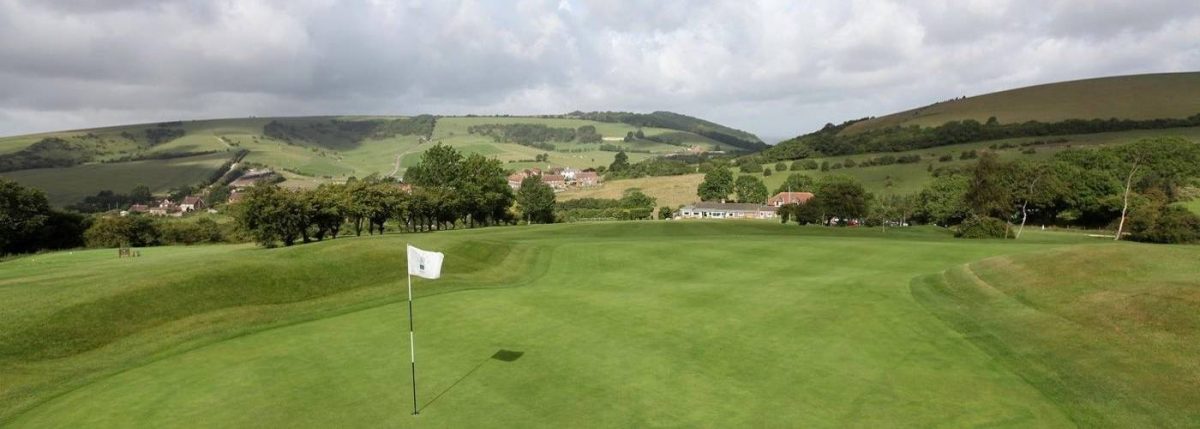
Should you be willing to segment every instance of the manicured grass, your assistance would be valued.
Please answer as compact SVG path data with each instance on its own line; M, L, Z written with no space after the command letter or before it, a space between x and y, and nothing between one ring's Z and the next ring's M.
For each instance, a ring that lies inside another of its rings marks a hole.
M1200 366L1195 365L1200 354L1200 263L1200 247L1128 245L1079 247L1028 254L991 258L965 265L914 282L914 295L978 346L1055 402L1073 423L1087 427L1193 427L1200 422Z
M1136 251L1152 246L1091 240L1079 235L1034 231L1021 241L963 241L935 228L888 230L783 226L773 222L679 222L661 221L516 227L344 239L283 249L213 246L144 249L142 258L118 260L112 250L40 254L0 263L0 356L0 424L10 427L438 426L442 427L641 426L1073 426L1068 406L1078 392L1049 394L925 309L910 293L910 279L998 255L1022 255L1068 248L1089 252ZM410 417L403 255L405 242L448 253L443 280L415 280L421 417ZM1125 414L1135 402L1146 417L1187 411L1187 401L1140 401L1114 396L1108 409ZM1195 247L1152 247L1165 256L1194 259ZM510 362L490 358L502 350L524 353ZM1160 280L1196 284L1178 271ZM1160 266L1137 267L1134 272L1159 272ZM1111 367L1085 367L1097 377ZM1042 329L1076 329L1050 323Z
M1050 122L1072 119L1106 119L1110 118L1137 119L1181 118L1200 113L1200 98L1193 96L1200 92L1200 72L1152 74L1108 77L1047 84L998 92L945 102L884 116L854 124L845 131L852 133L861 130L898 125L938 126L953 120L973 119L982 123L993 115L1002 123L1017 123L1031 120ZM964 94L947 94L947 96L960 96Z
M201 182L232 157L232 153L219 152L211 154L163 160L149 160L118 163L102 163L86 164L73 167L37 169L0 172L0 176L46 192L51 204L58 206L65 206L79 201L102 190L126 193L137 185L146 185L154 192L165 192L172 188Z

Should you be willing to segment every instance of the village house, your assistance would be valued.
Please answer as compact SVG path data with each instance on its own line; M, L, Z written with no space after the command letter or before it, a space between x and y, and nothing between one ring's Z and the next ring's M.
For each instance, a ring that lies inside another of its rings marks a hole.
M168 199L162 199L157 205L149 207L146 212L148 214L154 216L162 216L181 217L184 213L178 204L176 204Z
M700 202L681 208L677 213L676 217L686 219L772 219L776 217L777 206L747 203Z
M600 183L600 176L594 171L582 171L575 174L573 181L576 186L594 186Z
M188 212L200 210L205 209L207 206L205 202L198 196L187 196L179 205L180 210L184 212Z
M541 177L542 182L548 185L556 191L565 190L567 186L566 179L563 175L557 174L543 174L539 177Z
M541 176L542 181L553 188L557 191L565 190L569 186L593 186L600 183L600 177L595 171L581 171L570 167L564 168L558 168L556 167L543 171L537 168L533 168L515 172L511 174L507 177L508 184L514 191L519 189L521 183L526 177Z
M518 189L526 176L523 172L516 172L509 175L507 179L508 180L508 184L514 191Z
M785 204L789 204L794 203L799 204L803 204L815 196L813 193L807 192L780 192L768 199L767 205L775 207L779 207Z

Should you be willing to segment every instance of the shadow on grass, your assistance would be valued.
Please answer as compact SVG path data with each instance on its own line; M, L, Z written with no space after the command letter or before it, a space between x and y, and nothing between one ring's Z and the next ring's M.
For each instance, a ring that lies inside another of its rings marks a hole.
M507 362L513 362L523 356L525 352L501 349L491 356L482 360L469 371L418 409L418 412L423 411L455 387L473 374L491 359Z

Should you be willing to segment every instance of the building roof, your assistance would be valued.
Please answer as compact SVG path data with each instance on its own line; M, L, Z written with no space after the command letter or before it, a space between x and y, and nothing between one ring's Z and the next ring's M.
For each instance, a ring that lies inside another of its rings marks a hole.
M729 203L707 202L699 202L691 206L693 209L708 210L742 211L774 211L777 209L771 206L751 203Z
M815 196L814 194L809 192L779 192L768 200L768 204L772 205L792 203L804 203Z
M576 173L576 179L585 178L596 178L599 176L596 172L592 171L583 171Z
M543 182L560 182L565 181L565 176L556 174L542 174L541 177Z
M194 205L203 201L202 200L199 196L188 196L183 199L182 205L183 204L189 204Z

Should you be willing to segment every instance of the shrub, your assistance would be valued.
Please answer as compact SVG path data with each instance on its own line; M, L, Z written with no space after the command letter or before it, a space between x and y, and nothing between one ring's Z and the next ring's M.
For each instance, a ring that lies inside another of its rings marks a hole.
M1005 221L999 219L988 217L972 216L963 221L959 226L955 237L976 239L985 238L1013 238L1012 232Z
M1146 217L1140 222L1130 222L1130 239L1145 242L1179 244L1200 242L1200 217L1184 208L1176 206L1165 206Z
M106 216L96 219L91 226L84 233L84 238L88 247L119 247L123 245L136 247L153 246L161 243L160 233L153 220L144 216L133 215L120 217L112 216Z

